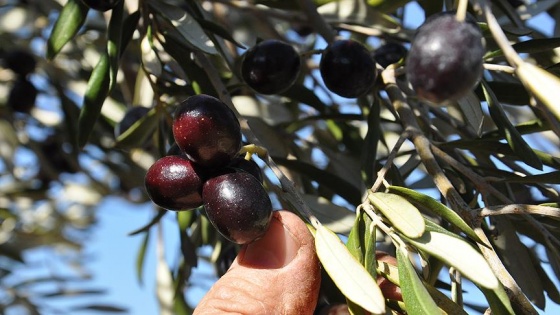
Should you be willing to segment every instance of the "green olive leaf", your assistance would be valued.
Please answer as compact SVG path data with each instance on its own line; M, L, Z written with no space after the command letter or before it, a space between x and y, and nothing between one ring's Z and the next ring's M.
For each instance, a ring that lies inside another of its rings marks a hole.
M209 54L217 54L217 51L210 39L195 18L179 7L167 3L163 1L150 1L148 4L163 17L168 20L171 24L193 48L195 48Z
M354 225L348 235L348 239L345 245L348 249L359 262L363 264L372 277L376 277L376 265L375 261L376 245L376 230L374 226L372 226L372 221L366 213L362 211L355 217Z
M120 50L122 45L123 23L123 19L124 1L120 1L114 9L113 7L112 12L108 27L107 53L110 60L110 77L109 90L112 90L116 83L116 79L118 71L119 65L119 61L121 54Z
M137 254L136 259L136 271L137 279L140 285L144 284L143 283L143 271L146 255L147 249L149 242L150 235L149 231L145 233L145 234Z
M516 282L529 299L540 309L544 309L545 303L544 290L535 266L528 248L520 240L514 225L506 216L498 216L493 219L495 228L501 232L493 237L493 242L495 249L500 255L502 262Z
M127 129L123 133L117 137L115 146L122 148L140 147L154 132L158 126L159 118L157 114L157 109L154 107L144 116L137 121Z
M78 146L81 147L85 146L97 120L100 115L103 104L109 92L110 84L110 57L106 53L101 56L90 77L87 85L83 103L78 120L78 129L77 136Z
M407 314L412 315L437 314L441 313L441 312L417 274L415 269L407 256L407 252L402 248L398 247L396 252L397 262L399 273L399 280L403 298L406 308Z
M489 289L481 287L480 290L484 295L488 303L491 310L492 310L492 314L501 315L511 315L515 314L513 309L509 298L502 285L499 285L499 287L494 289Z
M527 164L537 169L542 170L543 166L542 162L509 120L505 112L494 93L486 82L482 80L482 85L486 100L488 104L490 114L500 132L502 133L513 152Z
M423 208L440 216L445 220L452 224L466 234L470 238L477 242L482 244L482 241L475 232L456 212L429 196L408 188L397 186L389 186L388 191L402 196L417 206L422 206Z
M68 0L62 9L53 27L53 29L48 39L46 56L49 60L54 58L64 46L67 43L76 35L85 22L89 8L80 0Z
M488 263L482 255L467 242L458 238L442 233L427 231L419 238L414 239L401 235L406 241L415 247L434 256L444 262L448 265L456 268L463 275L479 286L486 288L493 289L498 287L499 283Z
M368 195L369 200L375 208L381 212L393 225L394 227L408 237L413 238L417 238L423 235L425 228L424 219L418 209L406 199L402 196L390 193L376 192Z
M317 255L326 271L333 281L344 295L351 301L355 303L364 309L374 314L385 314L385 300L379 287L376 282L361 264L351 254L336 234L319 224L315 234L315 243Z

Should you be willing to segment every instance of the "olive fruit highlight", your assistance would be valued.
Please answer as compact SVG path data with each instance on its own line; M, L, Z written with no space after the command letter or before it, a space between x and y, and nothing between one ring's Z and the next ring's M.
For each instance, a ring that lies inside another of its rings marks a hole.
M203 172L187 158L184 156L170 155L158 159L148 170L145 176L145 188L151 200L160 207L170 210L185 210L195 208L202 205L202 186L204 181L202 176Z
M278 40L265 40L248 49L243 56L241 67L241 74L243 79L247 85L257 92L263 94L277 94L284 91L293 85L297 78L301 67L301 60L299 55L296 51L293 46Z
M267 231L271 221L272 213L272 204L266 191L259 181L252 175L246 172L237 172L233 171L209 179L204 183L202 192L203 204L209 220L215 227L226 239L238 244L246 244L262 237Z
M329 90L340 96L348 98L354 98L362 95L368 92L374 85L377 75L376 62L368 49L362 44L353 40L337 40L327 46L322 54L319 67L322 79Z
M188 98L179 105L175 113L173 125L173 134L175 141L181 150L195 163L209 167L216 168L228 164L237 154L241 147L241 137L240 125L233 111L225 104L219 100L211 96L205 95L197 95Z
M104 12L112 9L116 7L116 6L121 0L82 0L84 4L85 4L90 8L95 10Z
M483 70L483 64L484 46L481 32L476 23L465 21L458 21L453 12L446 12L430 16L418 30L413 40L406 63L406 72L408 80L419 98L434 103L439 104L457 100L474 88L481 78Z

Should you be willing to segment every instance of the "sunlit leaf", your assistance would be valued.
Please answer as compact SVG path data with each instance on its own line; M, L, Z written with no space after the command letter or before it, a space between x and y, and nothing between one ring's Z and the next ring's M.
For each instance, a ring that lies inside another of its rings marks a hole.
M403 248L398 248L396 254L399 272L399 280L404 302L406 307L407 314L413 315L436 314L440 313L439 309L420 279L408 257L407 253Z
M315 237L315 243L317 255L326 271L340 290L347 298L373 314L385 314L385 301L380 289L376 282L360 263L353 257L338 237L338 236L321 225L318 225Z
M76 35L84 23L86 19L89 8L82 0L68 0L60 13L47 42L47 59L53 59L60 51L64 46L67 43Z
M477 242L482 243L482 241L474 231L457 213L440 202L429 196L408 188L397 186L388 186L388 191L392 193L398 194L406 198L412 203L423 207L423 208L440 216L445 220L457 227L469 237Z
M530 63L524 62L519 65L516 69L516 73L528 90L539 100L543 103L558 120L560 120L560 99L557 94L560 89L560 79L549 72Z
M394 194L376 192L368 195L368 198L375 208L381 212L391 222L394 227L405 235L412 238L420 237L424 233L425 227L424 219L418 209L407 200L401 196Z
M455 237L440 233L427 231L419 238L413 239L407 237L407 241L412 245L436 257L444 262L448 265L456 268L464 276L482 287L493 289L498 287L499 283L488 263L481 254L468 243Z

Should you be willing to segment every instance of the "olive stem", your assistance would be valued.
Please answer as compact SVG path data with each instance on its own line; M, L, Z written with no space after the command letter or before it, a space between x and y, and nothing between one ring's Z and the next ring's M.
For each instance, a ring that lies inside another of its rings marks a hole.
M486 70L503 72L506 73L510 74L514 74L515 72L515 70L512 66L494 64L484 63L483 65Z
M490 6L486 0L479 0L482 4L483 11L489 28L496 42L504 54L509 63L515 68L524 62L523 60L517 53L510 44L506 36L492 12Z
M385 176L392 164L394 159L398 153L404 141L408 139L409 135L408 131L405 130L400 136L387 158L385 164L382 168L377 174L376 180L370 189L371 192L376 192L384 181Z
M468 0L459 0L459 1L456 14L456 20L460 22L464 22L466 17L466 13L468 5Z
M515 214L527 214L547 216L555 218L560 218L560 209L553 207L536 205L522 204L506 204L504 205L492 206L481 208L474 211L478 211L478 216L483 217L500 215Z

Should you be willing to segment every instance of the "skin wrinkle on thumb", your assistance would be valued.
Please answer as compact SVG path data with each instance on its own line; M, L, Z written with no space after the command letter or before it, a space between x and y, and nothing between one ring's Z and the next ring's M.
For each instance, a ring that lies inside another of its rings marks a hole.
M226 274L214 284L195 310L194 314L303 314L312 314L317 303L320 281L320 271L319 262L314 249L314 239L304 222L294 214L287 211L275 211L270 229L263 238L243 247L238 256Z

